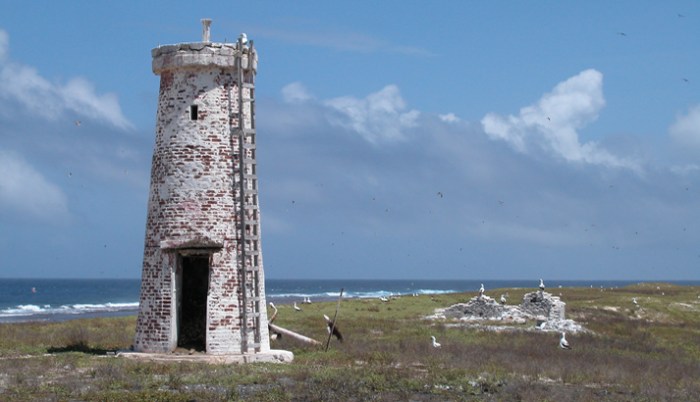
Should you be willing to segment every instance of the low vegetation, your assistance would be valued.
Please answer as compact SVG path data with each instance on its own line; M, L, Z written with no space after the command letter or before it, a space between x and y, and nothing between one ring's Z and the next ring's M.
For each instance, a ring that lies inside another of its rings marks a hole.
M333 339L329 350L300 344L289 338L272 341L272 348L291 350L296 355L293 364L214 365L203 363L158 363L115 358L113 351L128 348L133 340L135 317L72 320L67 322L0 324L0 400L201 401L245 400L250 401L378 400L383 401L491 401L582 401L597 400L621 401L700 400L700 288L655 284L644 284L617 289L564 288L548 290L567 303L567 316L583 324L592 333L567 335L574 350L558 349L559 334L533 331L492 332L458 326L452 322L424 320L434 309L465 301L474 294L455 294L411 297L406 296L386 302L375 300L343 300L337 322L346 340L342 344ZM276 324L325 342L327 335L323 314L333 317L336 302L304 304L300 313L287 306L280 306ZM508 292L512 303L517 304L528 289L503 289L486 293L493 297ZM430 336L435 335L442 347L432 348Z

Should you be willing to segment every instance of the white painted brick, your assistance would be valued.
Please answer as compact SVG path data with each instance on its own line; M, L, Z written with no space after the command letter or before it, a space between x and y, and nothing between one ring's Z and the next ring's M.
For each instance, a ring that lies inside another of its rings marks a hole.
M177 310L176 273L179 254L198 248L213 250L210 260L210 280L207 301L207 354L242 354L242 297L239 292L242 232L238 227L242 202L237 177L241 169L239 139L231 135L239 125L238 116L239 106L244 105L243 127L254 127L249 103L239 100L236 64L235 58L241 56L235 44L190 43L153 48L153 72L161 76L145 240L140 306L134 347L139 352L167 353L177 346ZM264 296L264 276L261 263L259 293L263 296L260 321L261 345L260 352L270 352ZM257 53L246 48L245 63L257 70ZM198 120L190 120L191 105L198 105ZM251 97L251 89L243 88L243 100ZM253 331L249 331L248 343L253 343Z

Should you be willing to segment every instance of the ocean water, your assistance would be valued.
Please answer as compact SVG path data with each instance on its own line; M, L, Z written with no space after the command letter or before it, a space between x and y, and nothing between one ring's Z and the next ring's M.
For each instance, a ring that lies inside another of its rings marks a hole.
M133 315L137 313L140 289L140 279L0 279L0 322L41 321L53 321L79 318L124 315ZM281 279L267 279L265 288L267 300L280 304L302 301L306 296L316 301L337 299L342 288L344 298L374 298L393 295L434 294L477 291L482 281L468 280L307 280ZM548 281L547 287L617 287L635 284L641 281ZM485 289L522 287L535 289L539 280L484 280ZM670 281L680 285L700 285L700 281Z

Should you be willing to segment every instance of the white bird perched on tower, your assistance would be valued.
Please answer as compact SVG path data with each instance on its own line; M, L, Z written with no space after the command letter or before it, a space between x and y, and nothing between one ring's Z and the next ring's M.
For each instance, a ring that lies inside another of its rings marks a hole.
M479 293L479 297L482 297L485 291L485 289L483 283L480 286Z
M540 278L540 282L539 287L540 291L544 291L545 289L545 285L542 278L541 280Z
M302 309L298 306L296 302L294 302L293 307L295 311L302 311Z
M565 337L565 332L562 332L559 344L560 348L569 350L572 349Z
M441 346L441 344L437 342L435 336L431 336L432 342L432 346L435 348L440 348Z

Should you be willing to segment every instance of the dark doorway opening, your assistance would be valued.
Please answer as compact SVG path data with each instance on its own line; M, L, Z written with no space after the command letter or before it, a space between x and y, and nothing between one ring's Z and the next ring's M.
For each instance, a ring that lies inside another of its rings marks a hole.
M178 347L193 349L197 351L206 351L207 309L207 299L209 280L209 255L181 256L181 266L182 270L180 300L178 338Z

